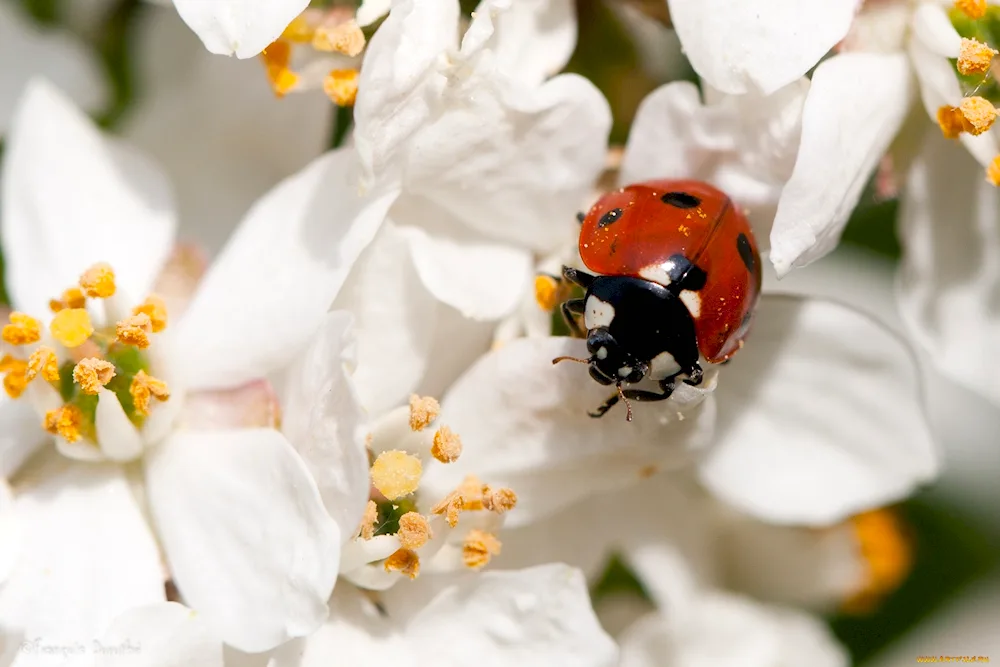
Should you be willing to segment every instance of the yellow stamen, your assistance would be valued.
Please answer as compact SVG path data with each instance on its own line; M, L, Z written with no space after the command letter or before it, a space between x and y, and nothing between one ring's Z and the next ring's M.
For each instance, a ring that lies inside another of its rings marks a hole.
M149 315L142 313L138 313L124 319L116 324L116 340L121 343L134 346L143 349L149 347L149 335L152 330L152 321Z
M995 186L1000 186L1000 155L995 156L986 170L986 180Z
M458 459L462 451L462 444L459 436L452 431L448 426L442 425L436 432L433 438L432 446L430 452L434 458L443 463L451 463Z
M478 511L484 508L483 500L484 492L490 488L485 485L474 475L469 474L459 486L457 490L462 498L464 510Z
M419 556L414 552L405 548L401 548L388 557L383 564L385 571L390 572L396 571L405 575L411 579L415 579L419 573L420 565Z
M993 124L997 116L997 110L990 102L979 96L963 98L959 108L963 116L965 131L973 135L978 135L988 131Z
M151 398L155 398L162 402L168 400L170 396L169 389L166 383L148 374L140 369L133 378L129 391L132 396L136 413L142 415L148 415Z
M458 522L460 512L464 509L462 495L457 491L452 491L441 501L431 508L431 513L435 515L445 515L447 523L451 527L455 527Z
M378 517L378 510L377 505L374 500L369 500L362 518L359 529L360 537L365 540L369 540L373 538L375 534L375 528Z
M883 598L896 589L906 578L912 567L912 544L904 532L906 527L898 516L890 510L880 509L856 515L849 520L853 527L861 555L867 567L866 579L857 591L842 603L842 611L851 614L871 613Z
M357 95L359 74L356 69L334 69L324 78L323 89L327 96L337 105L342 107L353 106Z
M20 359L15 358L9 355L5 355L0 361L0 372L6 373L3 382L5 392L13 399L19 398L26 388L29 381L27 374L27 363Z
M58 359L55 351L48 347L44 346L40 346L29 357L27 368L27 380L33 380L39 373L45 381L54 382L59 380Z
M971 19L976 20L983 18L987 10L987 0L955 0L954 6Z
M320 26L316 29L312 41L313 48L319 51L340 53L352 57L357 55L364 49L365 43L364 33L354 20L350 20L332 27Z
M400 517L399 522L399 529L397 533L398 538L402 547L406 549L418 549L424 546L432 536L431 529L427 518L416 512L407 512Z
M94 298L107 298L114 295L116 290L115 275L110 265L103 262L94 265L82 274L79 281L80 286L86 296Z
M955 139L963 132L965 121L959 108L946 105L939 107L937 114L937 121L944 137L948 139Z
M4 326L0 335L3 341L13 345L22 345L34 343L40 340L41 330L41 325L39 321L29 315L15 311L9 314L9 324Z
M553 312L555 308L560 302L561 281L551 276L544 274L540 274L535 277L534 286L535 300L539 307L546 312Z
M983 75L988 72L993 58L999 52L986 44L973 39L962 38L957 63L957 70L964 75Z
M381 453L371 466L371 477L373 485L390 501L411 494L418 488L422 470L422 465L418 457L397 450L389 450Z
M500 514L502 514L514 508L517 502L517 495L512 489L504 487L496 490L491 490L488 486L483 496L483 503L484 509Z
M287 26L281 35L280 39L300 43L307 43L311 41L315 32L315 28L312 22L310 22L304 14L300 14ZM268 50L273 47L269 46Z
M149 295L141 304L135 307L132 311L134 315L145 314L150 318L151 325L153 333L158 333L165 329L167 324L167 312L165 303L162 298L156 295Z
M298 84L299 76L289 68L292 48L289 43L279 40L271 44L262 52L261 56L264 62L267 76L276 97L283 97Z
M50 331L54 338L68 349L78 347L87 341L94 331L89 315L85 309L79 308L67 308L56 313L50 325Z
M440 406L437 400L431 397L421 397L415 394L410 396L409 405L409 425L412 431L420 431L437 418L440 412Z
M49 301L49 306L54 313L67 308L84 308L86 303L86 298L81 289L77 287L72 287L63 292L61 299L55 299Z
M499 554L501 550L501 542L492 534L478 529L474 529L469 531L463 543L462 555L465 566L474 569L480 569L489 563L492 557Z
M83 393L91 395L97 394L100 388L108 384L115 375L115 366L106 360L95 358L85 358L76 365L73 372L74 381L80 386Z
M59 408L47 412L44 419L43 426L46 431L54 435L59 435L69 442L77 442L81 437L81 428L83 421L83 414L77 406L67 404Z

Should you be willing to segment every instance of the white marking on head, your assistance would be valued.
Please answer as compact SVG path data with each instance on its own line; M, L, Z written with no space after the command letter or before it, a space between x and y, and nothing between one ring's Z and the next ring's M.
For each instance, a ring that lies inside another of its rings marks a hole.
M627 377L631 374L633 369L628 366L624 366L619 368L617 372L619 376L623 378Z
M642 268L639 272L639 276L643 278L660 284L664 286L669 286L672 282L669 274L674 270L675 265L673 260L667 260L660 264L652 264Z
M680 367L671 353L664 351L653 358L650 363L650 379L657 380L663 379L674 375L680 371Z
M680 298L687 308L693 319L697 319L700 317L701 307L701 296L696 292L689 290L683 290L680 294Z
M595 356L599 360L605 360L608 356L608 351L606 347L602 345L597 351Z
M612 305L592 295L586 300L585 325L588 330L600 327L609 327L615 316L615 310Z

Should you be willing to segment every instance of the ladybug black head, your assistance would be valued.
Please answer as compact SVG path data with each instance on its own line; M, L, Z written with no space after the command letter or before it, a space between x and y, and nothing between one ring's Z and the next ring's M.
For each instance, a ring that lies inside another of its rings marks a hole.
M637 359L618 343L606 327L600 327L589 330L587 340L587 346L591 356L587 360L590 366L590 375L598 382L606 385L627 383L632 384L640 382L648 373L649 367L647 362Z

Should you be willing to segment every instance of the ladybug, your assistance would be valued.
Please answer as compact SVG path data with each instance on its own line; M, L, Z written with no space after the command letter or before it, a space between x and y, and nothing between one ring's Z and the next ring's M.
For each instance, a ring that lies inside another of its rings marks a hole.
M573 334L587 339L589 359L557 358L553 363L567 359L587 363L591 377L603 385L615 385L618 391L590 416L601 417L621 399L626 403L628 421L632 416L629 401L657 401L669 398L679 379L693 386L702 383L702 363L724 363L740 349L752 323L762 281L760 254L748 221L726 194L706 183L687 180L652 180L625 187L602 196L587 213L577 215L581 223L579 251L584 264L593 274L563 266L563 277L587 290L583 298L565 301L560 308ZM657 382L660 391L621 388L646 380Z

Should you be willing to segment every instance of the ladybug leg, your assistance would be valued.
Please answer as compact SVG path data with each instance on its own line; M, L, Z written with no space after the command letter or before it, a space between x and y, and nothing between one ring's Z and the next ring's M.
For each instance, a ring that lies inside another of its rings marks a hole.
M603 416L615 405L617 404L622 396L626 399L641 402L654 402L668 399L674 391L676 385L672 377L658 382L662 393L644 390L637 390L633 389L625 390L620 394L616 393L612 395L596 410L587 414L594 418L599 418Z
M593 418L601 418L613 407L620 401L620 395L616 392L610 396L606 401L593 412L588 412L588 415Z
M580 325L576 316L584 314L585 306L585 301L582 299L573 299L565 301L561 305L561 309L562 315L573 336L579 338L587 338L587 333Z
M702 383L703 377L703 371L700 365L696 362L692 367L692 368L686 371L688 378L684 379L684 383L693 386L698 386Z
M563 266L562 273L563 277L567 280L588 290L595 279L595 276L587 273L567 266Z

